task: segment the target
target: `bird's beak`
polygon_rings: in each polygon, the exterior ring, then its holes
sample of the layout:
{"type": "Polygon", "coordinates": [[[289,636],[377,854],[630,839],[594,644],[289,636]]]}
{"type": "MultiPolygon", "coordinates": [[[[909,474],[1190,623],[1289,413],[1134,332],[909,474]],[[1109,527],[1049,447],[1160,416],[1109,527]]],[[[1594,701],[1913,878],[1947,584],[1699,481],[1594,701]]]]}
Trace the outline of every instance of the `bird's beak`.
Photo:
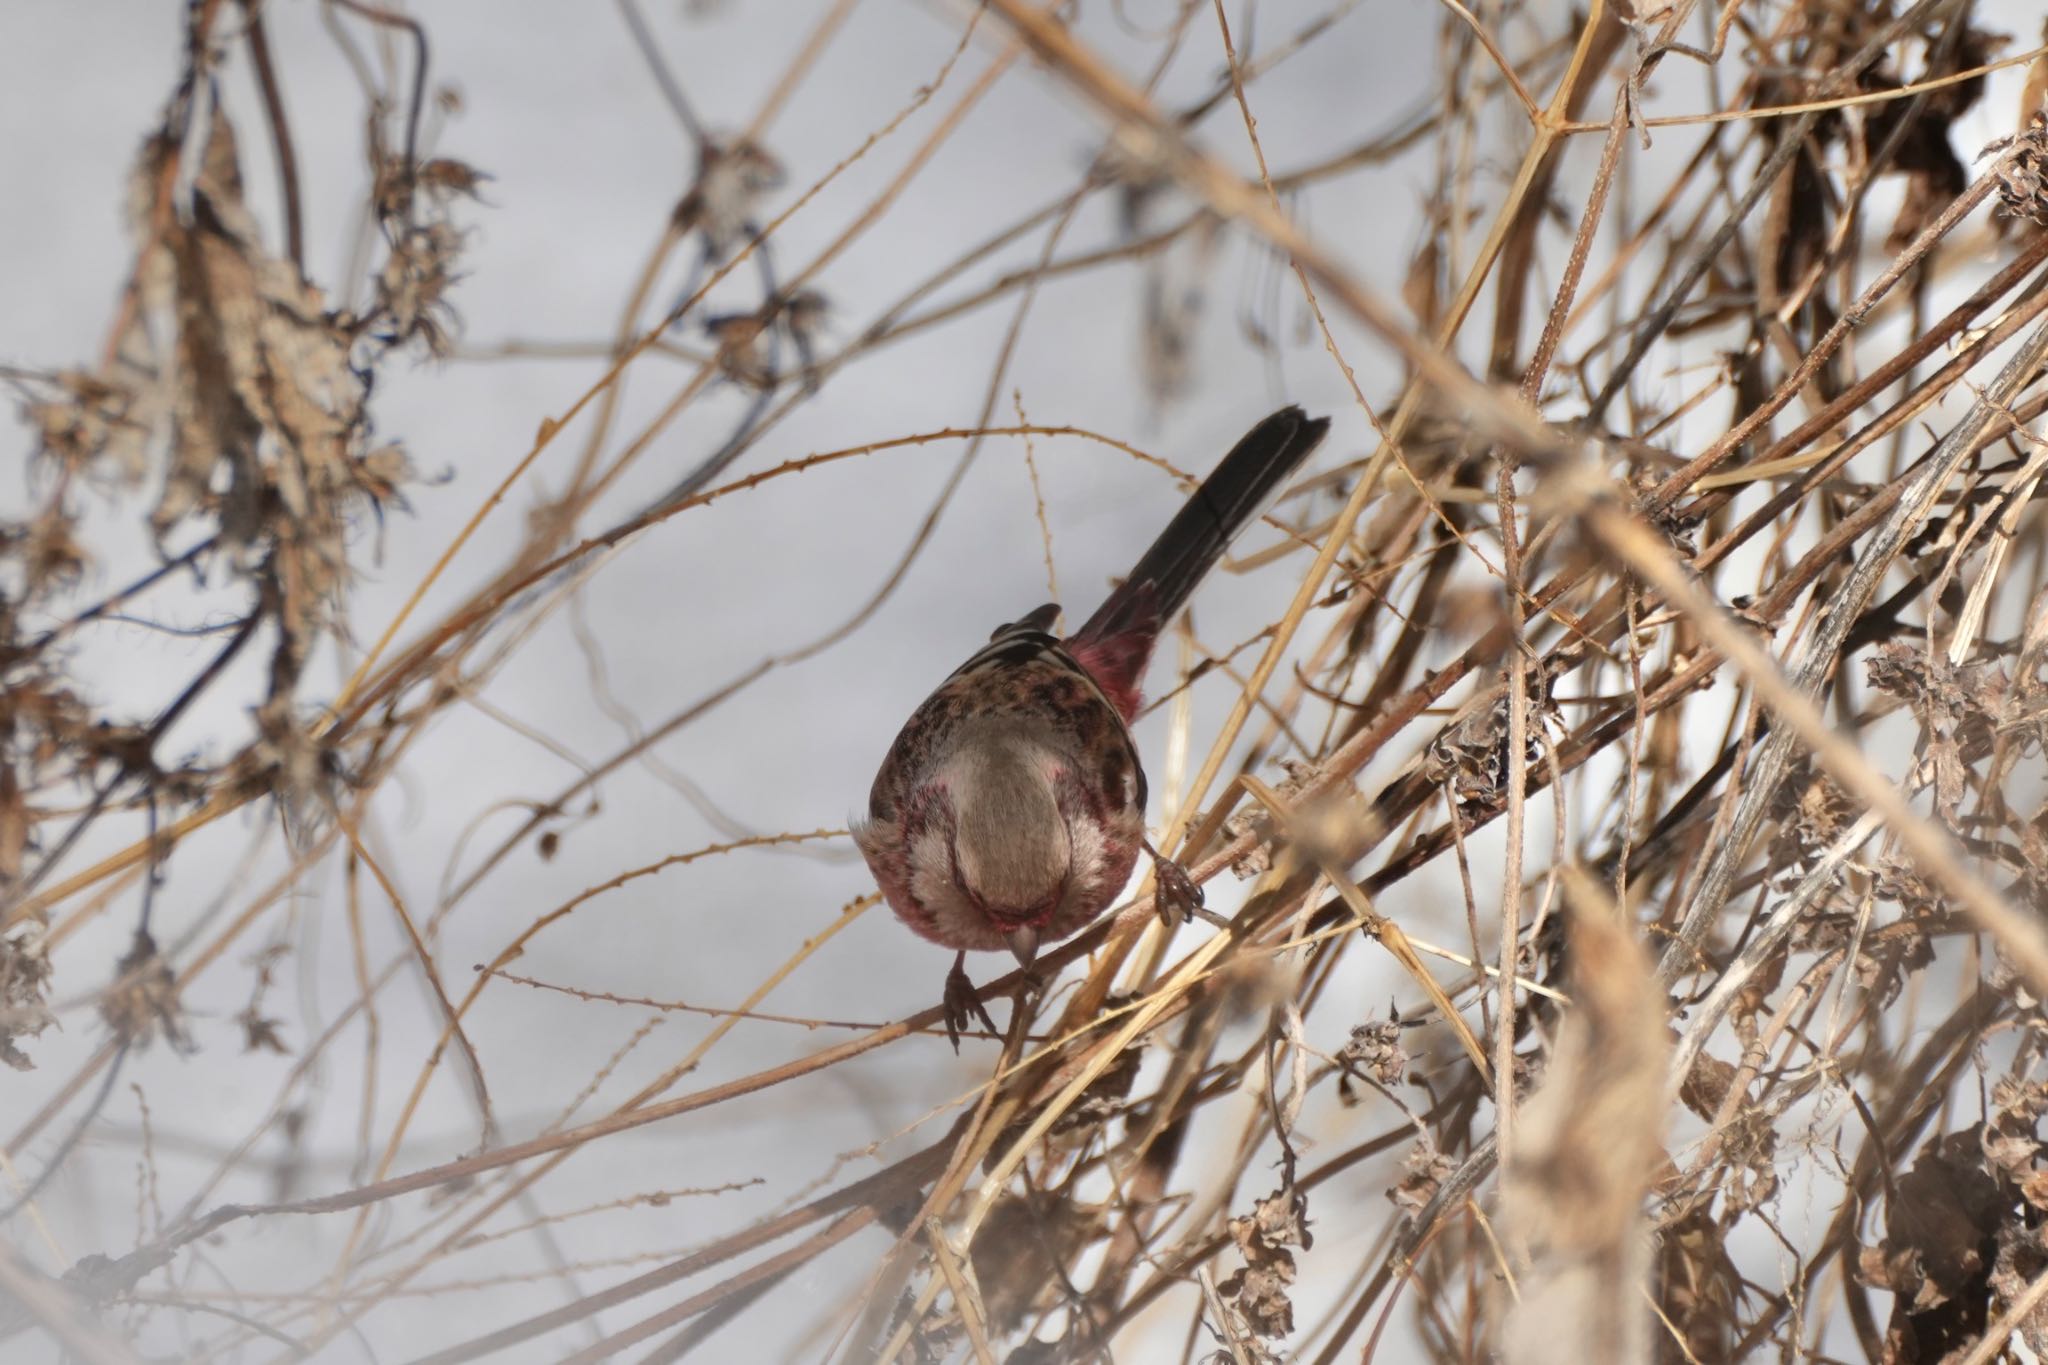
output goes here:
{"type": "Polygon", "coordinates": [[[1007,936],[1008,945],[1021,966],[1030,968],[1035,958],[1039,942],[1039,933],[1034,927],[1022,926],[1009,932],[1007,936]]]}

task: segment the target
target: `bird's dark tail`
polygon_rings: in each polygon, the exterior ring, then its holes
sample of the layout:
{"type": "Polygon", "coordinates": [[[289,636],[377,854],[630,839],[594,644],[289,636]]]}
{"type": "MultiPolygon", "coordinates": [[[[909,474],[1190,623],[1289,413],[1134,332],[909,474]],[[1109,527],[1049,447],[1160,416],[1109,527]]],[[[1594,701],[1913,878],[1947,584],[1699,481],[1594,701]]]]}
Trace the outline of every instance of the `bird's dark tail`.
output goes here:
{"type": "Polygon", "coordinates": [[[1080,642],[1098,642],[1131,633],[1155,632],[1180,609],[1229,545],[1322,440],[1329,424],[1326,418],[1309,419],[1300,407],[1288,406],[1267,417],[1245,435],[1190,497],[1124,580],[1072,638],[1080,642]]]}

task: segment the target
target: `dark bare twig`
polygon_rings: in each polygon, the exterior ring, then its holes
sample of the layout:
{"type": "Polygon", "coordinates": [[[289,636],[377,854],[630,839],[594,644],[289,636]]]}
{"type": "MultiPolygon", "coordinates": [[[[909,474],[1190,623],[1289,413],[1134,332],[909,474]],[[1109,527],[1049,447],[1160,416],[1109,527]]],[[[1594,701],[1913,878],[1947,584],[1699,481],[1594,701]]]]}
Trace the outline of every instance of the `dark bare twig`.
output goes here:
{"type": "Polygon", "coordinates": [[[284,212],[287,259],[303,274],[305,269],[303,209],[300,194],[297,158],[261,10],[266,0],[241,0],[245,18],[244,29],[276,156],[284,212]]]}
{"type": "Polygon", "coordinates": [[[688,137],[701,154],[707,142],[706,130],[696,115],[649,30],[636,0],[615,0],[634,42],[664,98],[688,137]]]}

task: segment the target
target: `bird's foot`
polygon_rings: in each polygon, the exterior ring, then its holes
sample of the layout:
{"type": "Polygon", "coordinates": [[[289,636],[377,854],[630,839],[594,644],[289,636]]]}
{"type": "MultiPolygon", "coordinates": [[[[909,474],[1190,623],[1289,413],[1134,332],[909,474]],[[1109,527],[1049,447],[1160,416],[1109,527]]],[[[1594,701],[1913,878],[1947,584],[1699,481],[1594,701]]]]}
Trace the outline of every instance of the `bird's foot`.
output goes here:
{"type": "Polygon", "coordinates": [[[1204,913],[1205,899],[1202,889],[1179,863],[1160,854],[1148,841],[1144,847],[1154,860],[1156,888],[1155,907],[1163,923],[1170,928],[1189,922],[1198,914],[1212,918],[1204,913]]]}
{"type": "Polygon", "coordinates": [[[971,1027],[977,1017],[992,1035],[998,1031],[976,988],[964,971],[964,953],[958,955],[945,980],[943,999],[944,1018],[948,1037],[957,1055],[962,1031],[971,1027]]]}
{"type": "Polygon", "coordinates": [[[1155,900],[1160,917],[1170,926],[1186,923],[1204,908],[1205,901],[1202,889],[1179,863],[1161,858],[1155,865],[1157,889],[1155,900]]]}

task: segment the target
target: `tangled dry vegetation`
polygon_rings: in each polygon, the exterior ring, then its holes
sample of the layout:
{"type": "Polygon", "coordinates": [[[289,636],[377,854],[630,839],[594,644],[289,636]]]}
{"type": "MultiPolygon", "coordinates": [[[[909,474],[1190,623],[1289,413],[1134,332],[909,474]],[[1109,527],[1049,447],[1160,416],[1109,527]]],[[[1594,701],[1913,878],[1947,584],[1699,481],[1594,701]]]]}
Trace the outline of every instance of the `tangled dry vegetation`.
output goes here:
{"type": "MultiPolygon", "coordinates": [[[[1308,164],[1256,137],[1262,88],[1304,54],[1377,40],[1359,6],[1160,5],[1145,64],[1103,56],[1104,6],[959,5],[953,57],[839,165],[784,165],[775,121],[856,5],[818,5],[768,103],[710,135],[660,53],[676,14],[617,10],[699,153],[598,380],[540,434],[452,536],[407,513],[414,463],[375,420],[380,373],[455,348],[466,236],[487,171],[451,156],[428,28],[365,0],[323,6],[362,79],[370,172],[355,276],[309,277],[286,61],[267,43],[263,0],[192,0],[181,69],[127,183],[136,250],[97,356],[9,374],[33,454],[29,512],[1,531],[0,1058],[19,1071],[6,1113],[0,1354],[52,1337],[76,1359],[744,1358],[769,1338],[803,1359],[1719,1361],[1749,1357],[1981,1362],[2048,1350],[2048,1028],[2047,540],[2040,510],[2048,337],[2048,61],[1974,2],[1444,8],[1431,55],[1442,88],[1417,110],[1333,109],[1349,150],[1308,164]],[[845,836],[753,833],[654,860],[612,845],[610,870],[561,903],[527,902],[506,871],[598,818],[590,792],[774,668],[774,659],[656,722],[456,859],[439,893],[408,895],[367,831],[429,726],[465,709],[630,536],[720,515],[720,496],[902,445],[1107,441],[1007,416],[1006,344],[975,428],[796,457],[775,438],[785,413],[832,402],[894,340],[995,315],[1014,331],[1045,281],[1094,271],[1135,308],[1162,401],[1205,377],[1192,344],[1219,240],[1270,252],[1271,287],[1356,395],[1321,473],[1277,510],[1268,626],[1237,645],[1190,636],[1160,706],[1197,685],[1235,704],[1191,745],[1162,843],[1235,909],[1225,929],[1160,927],[1148,889],[1040,965],[986,983],[1009,1035],[968,1052],[976,1083],[911,1128],[755,1173],[765,1202],[724,1225],[620,1154],[609,1197],[569,1203],[558,1170],[644,1130],[708,1133],[750,1096],[819,1107],[945,1055],[934,1009],[843,1035],[784,1028],[782,1060],[707,1084],[696,1069],[873,898],[831,912],[786,968],[708,1014],[674,1064],[636,1070],[642,1025],[576,1094],[526,1092],[476,1003],[571,993],[584,1010],[639,1021],[654,1003],[513,971],[529,944],[636,878],[845,836]],[[837,253],[886,219],[895,180],[805,263],[776,257],[779,235],[848,164],[886,156],[912,176],[998,81],[1041,81],[1098,120],[1100,150],[1039,212],[927,273],[866,328],[824,328],[837,253]],[[235,608],[148,715],[101,705],[74,646],[200,582],[235,608]],[[263,1122],[195,1158],[140,1144],[96,1145],[123,1073],[161,1087],[177,1071],[275,1087],[263,1122]],[[1324,189],[1408,158],[1437,176],[1395,301],[1300,212],[1324,189]],[[733,435],[641,514],[605,527],[589,510],[682,414],[746,394],[733,435]],[[418,1075],[402,1102],[364,1080],[347,1174],[286,1182],[258,1151],[307,1160],[308,1099],[329,1067],[418,1075]],[[282,916],[347,916],[354,993],[297,1030],[282,916]],[[439,557],[394,620],[352,621],[350,594],[378,537],[434,536],[439,557]],[[142,1205],[133,1242],[85,1254],[67,1237],[61,1176],[82,1165],[142,1205]],[[524,481],[549,472],[515,554],[452,600],[429,591],[524,481]],[[525,1297],[380,1335],[408,1295],[458,1304],[507,1245],[539,1249],[525,1297]],[[698,1233],[650,1266],[554,1242],[638,1209],[698,1233]],[[170,748],[171,727],[254,659],[259,694],[222,750],[170,748]],[[411,1126],[430,1078],[453,1075],[478,1120],[468,1151],[424,1158],[411,1126]],[[304,1223],[342,1229],[328,1262],[258,1293],[233,1268],[304,1223]],[[478,972],[444,957],[444,931],[485,887],[511,931],[478,972]],[[644,428],[618,415],[618,378],[662,353],[686,374],[644,428]],[[239,875],[186,854],[202,831],[255,810],[262,847],[239,875]],[[108,592],[97,535],[147,536],[158,566],[108,592]],[[1441,944],[1390,909],[1421,884],[1460,889],[1441,944]],[[378,1029],[395,984],[427,982],[434,1014],[422,1036],[378,1029]],[[1167,104],[1146,83],[1176,59],[1217,63],[1205,98],[1167,104]],[[249,1002],[226,1030],[187,1011],[194,991],[238,974],[249,1002]],[[51,1078],[47,1029],[64,1003],[91,1050],[51,1078]],[[1103,241],[1065,240],[1081,205],[1119,206],[1103,241]],[[253,79],[264,115],[237,127],[218,90],[253,79]],[[211,910],[167,927],[169,891],[196,883],[211,910]],[[666,265],[690,280],[665,316],[647,298],[666,265]],[[244,181],[250,141],[266,139],[279,184],[244,181]],[[307,662],[331,649],[349,681],[316,689],[307,662]]],[[[872,603],[809,650],[869,628],[872,603]]]]}

